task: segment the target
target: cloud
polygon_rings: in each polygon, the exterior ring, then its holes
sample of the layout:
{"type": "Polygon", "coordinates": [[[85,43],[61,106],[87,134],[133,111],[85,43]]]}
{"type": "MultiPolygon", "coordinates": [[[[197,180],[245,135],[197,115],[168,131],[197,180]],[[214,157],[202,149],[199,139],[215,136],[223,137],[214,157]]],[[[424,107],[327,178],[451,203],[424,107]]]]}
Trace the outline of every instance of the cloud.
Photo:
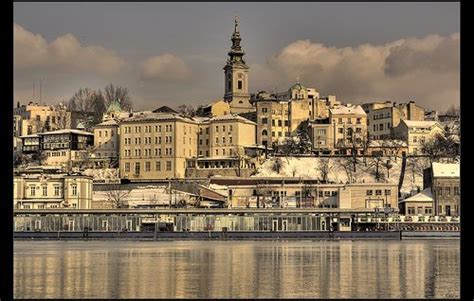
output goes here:
{"type": "Polygon", "coordinates": [[[277,84],[280,88],[289,87],[300,75],[302,83],[312,87],[316,87],[322,95],[335,94],[344,102],[358,102],[381,99],[389,99],[397,101],[413,100],[428,108],[444,109],[450,104],[459,104],[460,60],[460,35],[456,33],[449,36],[430,35],[422,38],[403,39],[379,45],[365,44],[354,47],[345,47],[341,48],[331,47],[308,40],[299,40],[287,45],[263,64],[250,67],[255,71],[251,75],[252,86],[272,90],[277,84]]]}
{"type": "Polygon", "coordinates": [[[151,57],[141,62],[140,66],[141,76],[142,79],[150,79],[173,80],[183,80],[189,78],[191,74],[191,69],[187,65],[184,60],[177,56],[169,53],[167,53],[160,55],[151,57]]]}
{"type": "Polygon", "coordinates": [[[123,68],[126,62],[114,52],[100,46],[90,45],[86,46],[81,44],[75,36],[69,33],[59,37],[49,44],[41,35],[30,32],[18,24],[14,24],[14,68],[18,71],[30,71],[38,69],[44,71],[60,71],[76,73],[90,73],[107,75],[116,73],[123,68]]]}

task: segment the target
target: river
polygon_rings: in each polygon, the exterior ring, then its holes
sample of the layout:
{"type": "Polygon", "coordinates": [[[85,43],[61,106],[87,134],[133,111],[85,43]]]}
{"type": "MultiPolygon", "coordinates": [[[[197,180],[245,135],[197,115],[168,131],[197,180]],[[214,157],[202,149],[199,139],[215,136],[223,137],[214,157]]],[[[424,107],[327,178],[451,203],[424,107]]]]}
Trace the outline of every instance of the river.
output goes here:
{"type": "Polygon", "coordinates": [[[460,297],[460,245],[457,239],[433,240],[378,241],[373,240],[335,241],[161,241],[157,242],[117,241],[14,241],[14,298],[249,298],[456,298],[460,297]]]}

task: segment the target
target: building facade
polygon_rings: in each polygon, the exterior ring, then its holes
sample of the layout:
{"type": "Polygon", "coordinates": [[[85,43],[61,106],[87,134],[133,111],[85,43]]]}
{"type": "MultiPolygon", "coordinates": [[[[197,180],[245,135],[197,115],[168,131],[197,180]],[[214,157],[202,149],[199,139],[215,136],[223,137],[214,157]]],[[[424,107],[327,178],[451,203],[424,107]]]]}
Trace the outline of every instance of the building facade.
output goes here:
{"type": "Polygon", "coordinates": [[[460,216],[460,210],[461,212],[460,203],[460,164],[451,164],[434,162],[430,168],[424,170],[424,189],[431,188],[431,192],[434,198],[434,202],[433,206],[435,215],[456,216],[460,216]]]}
{"type": "Polygon", "coordinates": [[[92,177],[81,175],[55,174],[41,174],[26,174],[14,176],[14,196],[13,200],[14,204],[14,208],[21,209],[38,209],[59,208],[82,209],[90,209],[92,200],[92,177]]]}
{"type": "Polygon", "coordinates": [[[120,126],[120,147],[120,177],[127,179],[155,179],[180,178],[185,176],[186,162],[187,158],[197,157],[198,143],[198,123],[196,120],[171,113],[140,113],[121,121],[120,126]]]}
{"type": "Polygon", "coordinates": [[[44,105],[31,102],[26,105],[22,105],[18,104],[13,113],[15,117],[14,120],[14,130],[13,128],[14,135],[21,136],[29,135],[46,131],[51,131],[70,128],[72,127],[72,121],[71,114],[64,105],[60,104],[56,106],[44,105]]]}
{"type": "Polygon", "coordinates": [[[93,133],[83,131],[74,129],[65,129],[49,132],[39,133],[40,141],[40,148],[44,159],[42,164],[47,165],[55,165],[67,167],[72,167],[80,164],[89,159],[94,141],[94,137],[93,133]]]}
{"type": "Polygon", "coordinates": [[[392,129],[392,135],[406,142],[408,147],[408,154],[412,154],[417,155],[423,153],[423,145],[430,140],[435,138],[435,136],[439,134],[443,134],[443,128],[438,122],[434,121],[422,121],[402,120],[396,127],[392,129]]]}
{"type": "Polygon", "coordinates": [[[370,140],[386,139],[390,137],[392,128],[397,127],[401,120],[423,121],[425,117],[425,112],[423,108],[418,106],[412,101],[405,103],[398,104],[388,101],[382,102],[365,104],[364,108],[365,108],[367,115],[368,134],[370,140]]]}
{"type": "Polygon", "coordinates": [[[101,165],[104,166],[110,165],[114,166],[118,163],[120,138],[119,137],[119,126],[118,122],[114,119],[110,119],[95,126],[93,130],[94,132],[94,158],[97,162],[101,162],[101,165]]]}

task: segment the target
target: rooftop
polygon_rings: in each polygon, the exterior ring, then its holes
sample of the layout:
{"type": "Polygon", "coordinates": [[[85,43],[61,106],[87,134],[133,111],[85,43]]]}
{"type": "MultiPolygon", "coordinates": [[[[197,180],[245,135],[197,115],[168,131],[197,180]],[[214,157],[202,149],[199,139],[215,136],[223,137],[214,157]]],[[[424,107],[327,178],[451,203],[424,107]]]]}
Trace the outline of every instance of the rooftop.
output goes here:
{"type": "Polygon", "coordinates": [[[436,177],[460,177],[460,164],[456,164],[440,163],[434,162],[432,165],[433,172],[433,176],[436,177]]]}
{"type": "Polygon", "coordinates": [[[240,121],[253,124],[257,124],[243,117],[236,114],[226,114],[228,115],[216,116],[211,118],[210,121],[228,121],[233,120],[240,121]]]}
{"type": "Polygon", "coordinates": [[[419,193],[400,201],[401,202],[431,202],[433,201],[433,197],[430,186],[419,193]]]}
{"type": "Polygon", "coordinates": [[[63,130],[50,131],[48,132],[38,133],[38,135],[50,135],[63,134],[67,134],[72,133],[82,135],[88,135],[93,136],[93,133],[88,132],[76,129],[61,129],[63,130]]]}
{"type": "Polygon", "coordinates": [[[409,128],[418,127],[430,128],[435,125],[438,124],[436,121],[422,121],[406,120],[402,120],[409,128]]]}
{"type": "Polygon", "coordinates": [[[340,106],[330,109],[330,113],[333,114],[353,114],[366,116],[367,115],[366,113],[360,105],[347,105],[343,106],[340,106]]]}

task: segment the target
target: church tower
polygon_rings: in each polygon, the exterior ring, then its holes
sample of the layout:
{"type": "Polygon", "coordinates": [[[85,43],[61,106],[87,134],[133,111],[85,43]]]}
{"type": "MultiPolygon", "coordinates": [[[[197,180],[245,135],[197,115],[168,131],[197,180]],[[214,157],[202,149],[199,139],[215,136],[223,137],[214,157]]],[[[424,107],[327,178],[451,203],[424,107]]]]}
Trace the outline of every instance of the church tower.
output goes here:
{"type": "Polygon", "coordinates": [[[249,68],[246,64],[243,58],[245,54],[240,44],[241,40],[238,21],[236,16],[234,27],[234,32],[231,39],[232,43],[231,50],[228,52],[229,58],[226,65],[223,69],[225,74],[225,89],[224,100],[230,104],[230,109],[232,113],[240,113],[252,111],[253,108],[249,101],[250,97],[248,83],[248,72],[249,68]]]}

